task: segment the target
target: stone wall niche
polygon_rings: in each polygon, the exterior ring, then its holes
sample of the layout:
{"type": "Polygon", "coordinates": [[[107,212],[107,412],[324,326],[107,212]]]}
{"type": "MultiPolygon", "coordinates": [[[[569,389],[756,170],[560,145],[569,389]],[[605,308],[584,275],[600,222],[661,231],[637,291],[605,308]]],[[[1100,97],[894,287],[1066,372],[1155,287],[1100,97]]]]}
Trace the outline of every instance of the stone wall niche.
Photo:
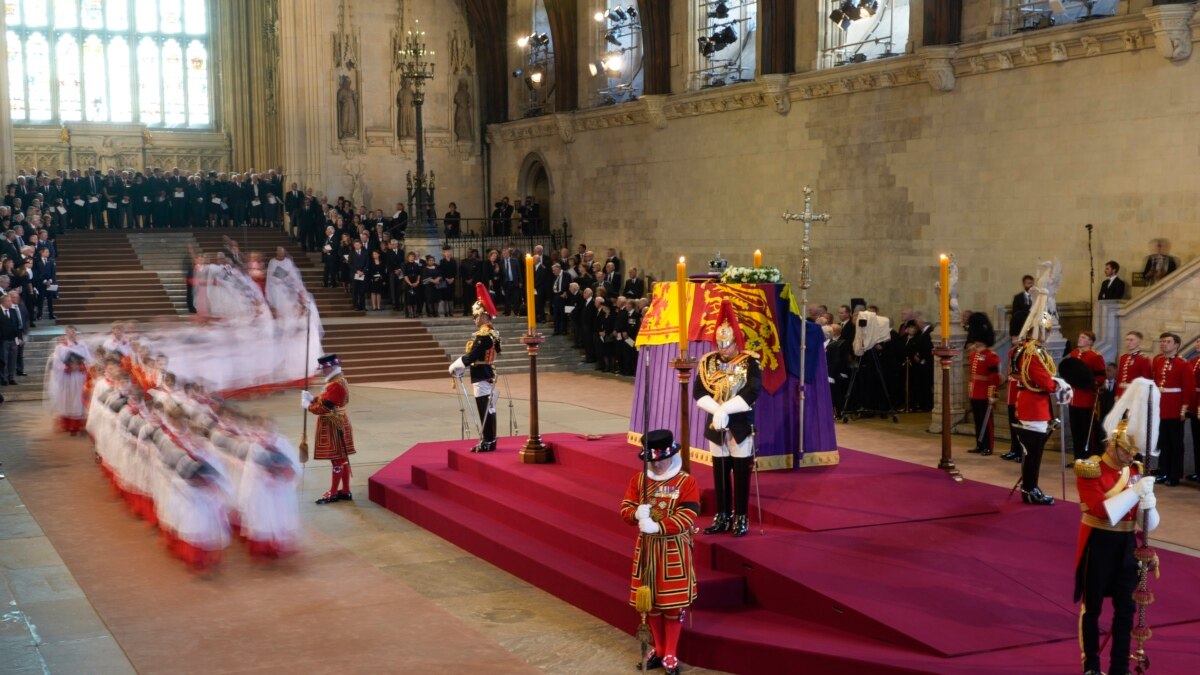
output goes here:
{"type": "Polygon", "coordinates": [[[1195,11],[1195,3],[1173,4],[1152,6],[1141,10],[1149,21],[1155,37],[1156,48],[1161,56],[1172,61],[1181,61],[1187,59],[1192,51],[1192,34],[1190,21],[1195,11]]]}

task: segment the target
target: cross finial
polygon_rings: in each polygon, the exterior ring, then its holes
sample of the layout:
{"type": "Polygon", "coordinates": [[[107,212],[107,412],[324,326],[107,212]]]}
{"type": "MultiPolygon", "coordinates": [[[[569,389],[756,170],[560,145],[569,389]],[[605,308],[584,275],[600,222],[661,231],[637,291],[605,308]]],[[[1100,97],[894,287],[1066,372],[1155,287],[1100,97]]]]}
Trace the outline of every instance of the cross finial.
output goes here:
{"type": "MultiPolygon", "coordinates": [[[[814,190],[806,185],[803,190],[804,194],[804,210],[799,213],[785,212],[782,216],[785,221],[799,221],[803,223],[802,254],[802,259],[800,281],[800,287],[806,291],[811,285],[811,273],[809,257],[809,243],[810,227],[813,222],[827,222],[831,218],[828,213],[814,214],[812,210],[812,197],[814,190]]],[[[803,302],[807,304],[807,297],[805,292],[803,302]]]]}

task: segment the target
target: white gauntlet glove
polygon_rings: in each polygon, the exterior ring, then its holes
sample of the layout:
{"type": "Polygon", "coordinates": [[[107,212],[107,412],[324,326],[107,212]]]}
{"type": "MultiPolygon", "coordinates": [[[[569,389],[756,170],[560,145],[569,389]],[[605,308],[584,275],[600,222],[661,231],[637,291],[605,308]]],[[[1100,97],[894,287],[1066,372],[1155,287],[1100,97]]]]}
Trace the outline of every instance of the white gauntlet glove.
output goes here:
{"type": "Polygon", "coordinates": [[[1148,511],[1156,508],[1156,498],[1152,491],[1139,499],[1139,508],[1143,511],[1148,511]]]}
{"type": "Polygon", "coordinates": [[[715,413],[719,408],[719,404],[709,395],[705,395],[696,401],[697,407],[711,414],[715,413]]]}
{"type": "Polygon", "coordinates": [[[1153,477],[1142,476],[1132,487],[1141,498],[1154,495],[1153,494],[1155,484],[1153,477]]]}
{"type": "Polygon", "coordinates": [[[635,514],[635,518],[640,521],[650,518],[650,504],[642,504],[637,507],[635,514]]]}
{"type": "Polygon", "coordinates": [[[729,420],[729,415],[723,411],[719,410],[714,413],[713,412],[711,425],[713,429],[720,431],[727,428],[729,420]]]}
{"type": "Polygon", "coordinates": [[[463,363],[461,356],[449,366],[448,372],[453,377],[461,377],[465,372],[467,368],[463,363]]]}
{"type": "Polygon", "coordinates": [[[1055,393],[1056,398],[1059,403],[1065,405],[1070,403],[1073,398],[1073,388],[1064,380],[1055,376],[1053,379],[1057,386],[1055,393]]]}
{"type": "Polygon", "coordinates": [[[650,518],[639,520],[639,530],[645,534],[658,534],[661,530],[659,524],[650,518]]]}
{"type": "Polygon", "coordinates": [[[305,390],[301,392],[302,406],[303,409],[307,410],[307,409],[315,399],[315,397],[309,391],[305,390]]]}

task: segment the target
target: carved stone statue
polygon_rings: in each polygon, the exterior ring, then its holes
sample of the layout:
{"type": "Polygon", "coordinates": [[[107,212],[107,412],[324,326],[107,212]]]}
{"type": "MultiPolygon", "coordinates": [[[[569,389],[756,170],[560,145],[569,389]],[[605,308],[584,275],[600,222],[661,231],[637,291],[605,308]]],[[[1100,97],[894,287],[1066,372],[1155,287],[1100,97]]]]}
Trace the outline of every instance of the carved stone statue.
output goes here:
{"type": "Polygon", "coordinates": [[[413,93],[409,80],[401,78],[396,100],[397,112],[397,136],[401,139],[407,139],[416,137],[415,118],[415,110],[413,104],[413,93]]]}
{"type": "Polygon", "coordinates": [[[358,103],[358,95],[353,86],[349,75],[341,75],[337,96],[337,111],[338,139],[354,138],[358,137],[358,103]]]}
{"type": "Polygon", "coordinates": [[[457,141],[461,143],[470,143],[475,141],[475,133],[473,121],[472,99],[466,79],[460,79],[454,97],[454,132],[457,141]]]}

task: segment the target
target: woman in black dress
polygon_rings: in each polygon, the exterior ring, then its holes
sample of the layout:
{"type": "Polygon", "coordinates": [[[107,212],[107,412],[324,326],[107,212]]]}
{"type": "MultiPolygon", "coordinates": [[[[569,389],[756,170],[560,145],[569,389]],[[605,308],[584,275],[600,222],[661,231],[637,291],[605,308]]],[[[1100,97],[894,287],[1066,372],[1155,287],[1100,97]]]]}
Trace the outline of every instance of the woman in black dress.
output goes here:
{"type": "Polygon", "coordinates": [[[440,293],[439,288],[444,286],[444,281],[433,255],[427,255],[425,259],[425,265],[421,270],[421,285],[424,299],[426,316],[431,317],[437,317],[437,304],[440,293]]]}
{"type": "Polygon", "coordinates": [[[368,266],[367,274],[367,278],[369,286],[371,309],[375,311],[380,311],[382,294],[386,292],[387,286],[386,268],[383,262],[381,254],[379,250],[371,250],[371,260],[368,266]]]}
{"type": "Polygon", "coordinates": [[[411,318],[416,318],[420,316],[420,307],[422,295],[421,283],[422,267],[417,261],[417,256],[415,252],[409,252],[403,268],[405,305],[406,317],[411,318]]]}

